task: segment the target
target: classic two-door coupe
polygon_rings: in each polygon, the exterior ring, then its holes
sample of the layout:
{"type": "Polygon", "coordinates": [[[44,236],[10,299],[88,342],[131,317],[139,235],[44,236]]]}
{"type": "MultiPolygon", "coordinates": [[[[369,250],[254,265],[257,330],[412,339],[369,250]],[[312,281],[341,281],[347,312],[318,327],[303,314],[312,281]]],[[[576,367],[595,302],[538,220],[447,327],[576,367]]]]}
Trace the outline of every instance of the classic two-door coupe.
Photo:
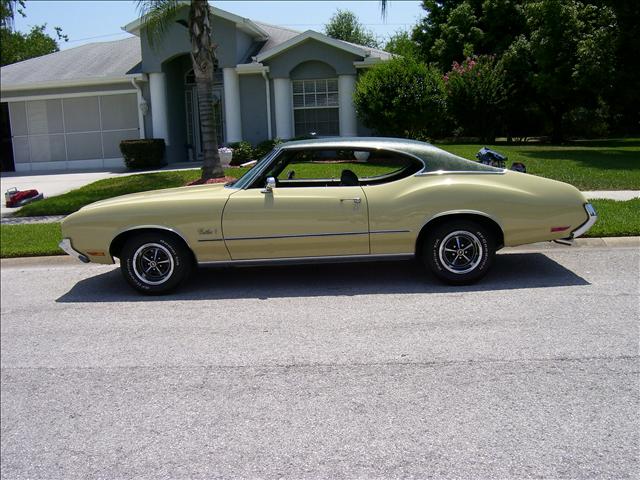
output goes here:
{"type": "Polygon", "coordinates": [[[565,183],[468,161],[422,142],[385,138],[329,138],[282,143],[235,182],[175,188],[128,195],[92,203],[63,220],[61,249],[85,262],[114,263],[114,257],[119,258],[124,277],[137,291],[150,294],[166,293],[183,282],[197,263],[230,264],[273,262],[307,262],[416,257],[441,280],[453,284],[468,284],[481,278],[488,270],[498,248],[536,242],[575,238],[588,230],[597,219],[596,212],[577,189],[565,183]]]}

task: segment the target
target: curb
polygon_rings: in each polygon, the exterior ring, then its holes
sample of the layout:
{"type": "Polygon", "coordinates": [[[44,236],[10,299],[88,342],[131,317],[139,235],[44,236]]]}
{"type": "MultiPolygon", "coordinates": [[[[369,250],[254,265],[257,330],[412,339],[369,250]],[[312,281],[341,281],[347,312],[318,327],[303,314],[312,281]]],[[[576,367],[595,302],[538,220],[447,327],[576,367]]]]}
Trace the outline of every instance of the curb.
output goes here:
{"type": "MultiPolygon", "coordinates": [[[[506,247],[498,254],[546,252],[553,251],[551,252],[566,253],[578,249],[606,249],[629,248],[640,248],[640,236],[633,237],[580,238],[575,240],[573,245],[567,246],[550,242],[543,242],[514,247],[506,247]]],[[[73,266],[83,265],[73,257],[64,254],[57,256],[24,257],[6,258],[0,259],[0,264],[1,268],[42,267],[73,266]]],[[[93,266],[108,267],[111,265],[97,264],[90,263],[84,265],[93,266]]]]}

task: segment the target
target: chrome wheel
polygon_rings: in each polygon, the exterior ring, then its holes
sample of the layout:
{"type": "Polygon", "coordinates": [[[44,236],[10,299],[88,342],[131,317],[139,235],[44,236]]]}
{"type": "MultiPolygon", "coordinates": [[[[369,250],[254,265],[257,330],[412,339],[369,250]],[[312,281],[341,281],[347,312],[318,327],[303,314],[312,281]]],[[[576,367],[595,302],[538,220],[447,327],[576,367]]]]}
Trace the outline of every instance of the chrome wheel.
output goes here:
{"type": "Polygon", "coordinates": [[[444,238],[440,244],[438,253],[440,262],[445,269],[454,274],[465,274],[474,270],[480,263],[483,257],[483,248],[480,239],[474,234],[468,231],[459,230],[450,233],[444,238]]]}
{"type": "Polygon", "coordinates": [[[135,252],[132,259],[133,269],[136,276],[140,281],[148,285],[160,285],[169,279],[173,273],[175,265],[173,257],[170,251],[165,246],[158,243],[146,243],[139,247],[135,252]]]}

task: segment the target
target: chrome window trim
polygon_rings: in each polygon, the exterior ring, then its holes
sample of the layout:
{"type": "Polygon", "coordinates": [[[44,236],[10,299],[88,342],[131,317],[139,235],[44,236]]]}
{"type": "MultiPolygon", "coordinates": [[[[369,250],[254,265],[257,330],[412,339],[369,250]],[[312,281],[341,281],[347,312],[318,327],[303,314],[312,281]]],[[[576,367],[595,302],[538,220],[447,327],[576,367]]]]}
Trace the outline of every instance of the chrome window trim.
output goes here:
{"type": "Polygon", "coordinates": [[[251,259],[212,261],[199,262],[199,265],[224,266],[229,266],[276,265],[288,265],[312,263],[312,264],[323,263],[343,263],[377,261],[409,260],[414,258],[416,254],[412,253],[384,254],[364,254],[337,256],[321,256],[299,257],[294,257],[251,259]]]}
{"type": "Polygon", "coordinates": [[[498,171],[471,171],[473,170],[465,171],[455,171],[441,170],[433,171],[429,172],[421,171],[414,175],[418,177],[425,176],[433,176],[442,175],[457,174],[455,175],[461,174],[474,175],[478,174],[483,175],[502,175],[506,173],[507,169],[502,169],[498,171]]]}
{"type": "MultiPolygon", "coordinates": [[[[402,151],[392,148],[366,146],[360,147],[356,145],[327,144],[319,143],[318,146],[311,145],[309,146],[291,146],[287,147],[285,143],[277,148],[277,152],[290,151],[319,150],[329,150],[352,149],[355,151],[376,151],[380,150],[393,153],[411,158],[419,162],[422,166],[418,173],[424,170],[426,167],[425,161],[420,157],[411,153],[402,151]]],[[[255,178],[261,174],[277,159],[278,154],[269,159],[262,168],[259,173],[255,174],[247,184],[247,185],[241,188],[246,190],[255,180],[255,178]]],[[[412,175],[408,175],[407,177],[403,177],[394,181],[399,181],[412,175]]],[[[321,186],[321,188],[335,188],[333,187],[321,186]]],[[[306,187],[288,187],[291,188],[308,188],[306,187]]],[[[320,181],[329,179],[318,179],[320,181]]],[[[277,187],[280,188],[288,188],[286,187],[277,187]]],[[[362,187],[369,185],[361,185],[362,187]]]]}

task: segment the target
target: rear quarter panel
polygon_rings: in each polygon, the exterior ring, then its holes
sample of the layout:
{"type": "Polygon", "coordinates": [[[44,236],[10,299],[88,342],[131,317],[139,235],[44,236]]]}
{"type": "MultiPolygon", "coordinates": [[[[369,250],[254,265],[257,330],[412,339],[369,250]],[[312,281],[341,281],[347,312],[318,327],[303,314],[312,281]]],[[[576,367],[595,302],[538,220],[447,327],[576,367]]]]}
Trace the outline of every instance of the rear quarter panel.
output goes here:
{"type": "Polygon", "coordinates": [[[371,236],[371,253],[377,254],[414,252],[418,235],[423,226],[433,219],[443,215],[459,213],[470,213],[482,215],[493,219],[503,230],[506,247],[565,237],[573,230],[586,221],[587,216],[583,206],[586,200],[578,190],[568,184],[521,173],[506,171],[499,174],[449,173],[412,176],[390,184],[363,186],[368,201],[371,236]],[[566,226],[567,231],[551,233],[551,227],[566,226]]]}

